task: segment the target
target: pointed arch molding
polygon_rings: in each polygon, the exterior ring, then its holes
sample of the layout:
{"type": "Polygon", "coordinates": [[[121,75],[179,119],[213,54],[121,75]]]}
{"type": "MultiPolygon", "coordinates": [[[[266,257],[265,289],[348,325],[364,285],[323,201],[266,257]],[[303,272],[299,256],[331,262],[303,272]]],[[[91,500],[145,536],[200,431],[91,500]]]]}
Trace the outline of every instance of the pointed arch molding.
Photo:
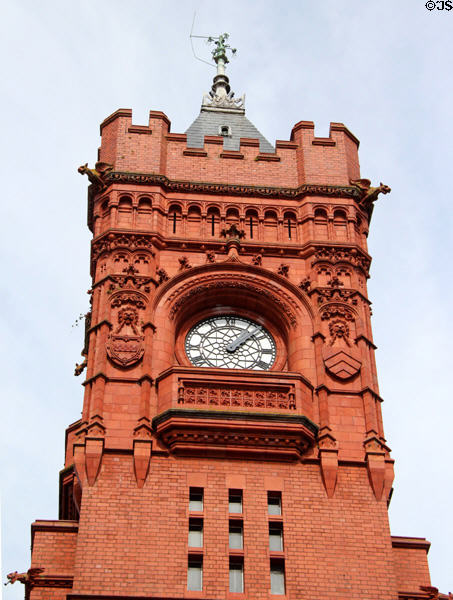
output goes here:
{"type": "Polygon", "coordinates": [[[203,295],[224,289],[226,291],[235,290],[240,294],[248,294],[263,297],[272,304],[288,325],[293,328],[297,326],[301,309],[308,313],[313,324],[314,313],[310,302],[304,292],[291,283],[285,278],[263,268],[235,261],[228,260],[222,263],[209,264],[187,270],[168,281],[159,291],[155,298],[154,308],[163,301],[168,304],[169,316],[173,321],[189,302],[203,295]]]}

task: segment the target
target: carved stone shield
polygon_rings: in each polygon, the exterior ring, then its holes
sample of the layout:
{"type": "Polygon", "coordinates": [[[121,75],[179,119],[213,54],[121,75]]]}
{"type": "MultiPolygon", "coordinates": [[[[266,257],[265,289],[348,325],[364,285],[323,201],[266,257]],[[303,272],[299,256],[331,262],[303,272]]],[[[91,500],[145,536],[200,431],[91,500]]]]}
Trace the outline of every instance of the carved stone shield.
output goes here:
{"type": "Polygon", "coordinates": [[[344,380],[351,378],[359,372],[362,364],[358,353],[354,349],[333,347],[334,348],[325,348],[323,352],[323,357],[326,370],[337,377],[344,380]]]}
{"type": "Polygon", "coordinates": [[[108,339],[106,347],[108,355],[113,362],[122,367],[130,366],[138,362],[142,357],[144,353],[144,336],[136,335],[131,335],[111,334],[108,339]]]}

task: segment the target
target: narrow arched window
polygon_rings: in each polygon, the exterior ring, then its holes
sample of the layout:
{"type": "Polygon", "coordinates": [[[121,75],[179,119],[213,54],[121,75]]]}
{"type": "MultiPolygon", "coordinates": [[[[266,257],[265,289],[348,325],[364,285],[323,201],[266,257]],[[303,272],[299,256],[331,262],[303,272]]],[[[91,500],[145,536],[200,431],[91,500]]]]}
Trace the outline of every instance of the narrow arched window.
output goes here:
{"type": "Polygon", "coordinates": [[[201,233],[201,212],[199,206],[191,206],[188,211],[187,222],[187,230],[186,232],[189,237],[199,237],[201,233]]]}
{"type": "Polygon", "coordinates": [[[138,228],[145,229],[149,229],[151,225],[151,214],[152,216],[151,207],[151,200],[145,196],[144,198],[140,198],[138,205],[137,216],[137,224],[138,228]]]}
{"type": "Polygon", "coordinates": [[[278,238],[278,225],[277,214],[273,211],[266,211],[264,218],[264,241],[276,241],[278,238]]]}
{"type": "Polygon", "coordinates": [[[218,237],[220,232],[219,233],[220,225],[220,213],[218,207],[209,207],[207,211],[207,215],[208,231],[212,237],[218,237]]]}
{"type": "Polygon", "coordinates": [[[234,224],[238,226],[239,224],[239,213],[237,209],[235,208],[228,208],[226,214],[226,222],[228,226],[234,224]]]}
{"type": "Polygon", "coordinates": [[[169,207],[168,216],[168,232],[174,235],[179,234],[183,233],[179,229],[180,224],[182,216],[181,206],[177,205],[173,205],[169,207]]]}
{"type": "Polygon", "coordinates": [[[284,227],[286,231],[286,238],[289,240],[295,240],[297,236],[296,233],[296,217],[294,213],[290,212],[286,212],[284,215],[284,227]]]}
{"type": "Polygon", "coordinates": [[[333,223],[334,233],[335,237],[339,240],[347,240],[348,237],[347,232],[347,224],[346,213],[342,210],[335,210],[334,215],[333,223]]]}
{"type": "Polygon", "coordinates": [[[250,209],[246,211],[245,219],[245,223],[247,232],[250,239],[258,239],[258,214],[254,209],[250,209]]]}
{"type": "Polygon", "coordinates": [[[327,214],[324,209],[319,208],[315,210],[314,217],[314,229],[315,239],[324,240],[328,240],[328,229],[327,214]]]}
{"type": "Polygon", "coordinates": [[[121,228],[130,228],[132,225],[132,199],[126,196],[120,198],[118,206],[118,220],[117,225],[121,228]]]}

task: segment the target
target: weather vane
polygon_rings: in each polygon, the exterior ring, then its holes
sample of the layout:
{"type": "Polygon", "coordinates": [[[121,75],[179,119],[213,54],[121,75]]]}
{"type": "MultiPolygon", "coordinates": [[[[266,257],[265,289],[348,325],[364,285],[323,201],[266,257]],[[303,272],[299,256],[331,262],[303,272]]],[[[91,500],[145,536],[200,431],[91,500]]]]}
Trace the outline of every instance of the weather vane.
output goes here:
{"type": "Polygon", "coordinates": [[[230,50],[233,56],[237,53],[237,49],[232,47],[226,43],[229,37],[229,33],[224,33],[215,38],[211,36],[207,38],[207,43],[214,43],[215,46],[211,53],[214,61],[218,65],[221,60],[226,65],[229,61],[227,57],[227,50],[230,50]]]}
{"type": "Polygon", "coordinates": [[[223,33],[216,37],[210,36],[192,35],[195,19],[195,13],[194,16],[190,37],[193,53],[195,58],[211,66],[215,65],[197,56],[193,46],[192,38],[206,39],[207,44],[214,44],[211,54],[217,70],[217,72],[210,92],[204,94],[203,98],[202,107],[209,108],[224,108],[232,109],[236,111],[244,112],[245,94],[240,98],[234,98],[234,94],[231,90],[228,78],[225,73],[225,65],[229,63],[227,51],[231,52],[232,57],[236,55],[237,50],[228,44],[229,34],[223,33]]]}

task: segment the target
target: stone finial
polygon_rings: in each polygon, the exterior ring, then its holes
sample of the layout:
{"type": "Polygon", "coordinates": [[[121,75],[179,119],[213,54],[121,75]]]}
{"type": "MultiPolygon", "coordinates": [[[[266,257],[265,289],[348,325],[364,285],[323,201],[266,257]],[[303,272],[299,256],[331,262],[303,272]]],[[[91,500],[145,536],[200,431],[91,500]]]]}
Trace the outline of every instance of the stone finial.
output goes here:
{"type": "Polygon", "coordinates": [[[229,84],[229,80],[225,73],[225,66],[229,61],[227,55],[227,50],[231,51],[232,55],[236,55],[236,49],[231,47],[227,42],[229,35],[227,32],[216,37],[209,37],[207,41],[214,44],[212,55],[213,59],[217,66],[217,72],[213,80],[211,91],[203,95],[202,108],[232,110],[244,113],[245,95],[238,99],[234,98],[234,92],[232,92],[229,84]]]}

